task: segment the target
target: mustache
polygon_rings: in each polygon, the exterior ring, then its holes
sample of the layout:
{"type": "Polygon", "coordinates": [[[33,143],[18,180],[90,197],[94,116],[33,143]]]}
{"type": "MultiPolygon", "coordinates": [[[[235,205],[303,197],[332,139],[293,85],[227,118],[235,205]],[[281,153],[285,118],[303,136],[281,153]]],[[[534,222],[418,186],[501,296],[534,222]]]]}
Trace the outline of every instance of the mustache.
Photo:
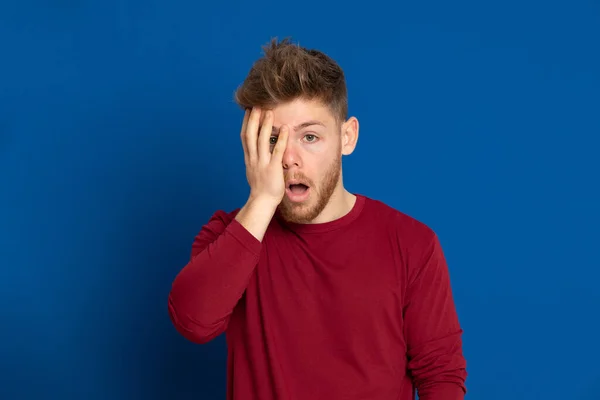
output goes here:
{"type": "Polygon", "coordinates": [[[292,174],[284,174],[284,179],[286,182],[292,180],[294,180],[306,183],[309,186],[313,186],[313,184],[312,180],[307,177],[307,176],[300,173],[296,173],[292,174]]]}

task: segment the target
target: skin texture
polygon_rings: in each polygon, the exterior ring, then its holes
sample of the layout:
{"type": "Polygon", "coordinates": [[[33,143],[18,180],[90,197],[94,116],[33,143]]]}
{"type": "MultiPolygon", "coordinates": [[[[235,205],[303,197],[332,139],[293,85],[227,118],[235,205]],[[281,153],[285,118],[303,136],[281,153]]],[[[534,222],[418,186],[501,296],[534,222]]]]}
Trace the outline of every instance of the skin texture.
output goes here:
{"type": "MultiPolygon", "coordinates": [[[[325,223],[341,217],[349,212],[355,203],[356,197],[345,189],[343,184],[342,163],[342,156],[351,154],[354,150],[358,139],[359,126],[358,121],[354,116],[340,123],[326,106],[315,100],[298,99],[291,102],[279,105],[272,109],[272,116],[267,120],[272,120],[272,134],[270,140],[271,151],[273,150],[282,126],[286,126],[288,130],[287,142],[282,157],[282,166],[286,189],[291,180],[298,180],[310,186],[309,198],[302,202],[292,202],[285,194],[277,207],[280,215],[290,223],[325,223]],[[317,123],[307,126],[301,126],[309,121],[317,123]]],[[[266,121],[263,117],[262,122],[271,123],[266,121]]]]}

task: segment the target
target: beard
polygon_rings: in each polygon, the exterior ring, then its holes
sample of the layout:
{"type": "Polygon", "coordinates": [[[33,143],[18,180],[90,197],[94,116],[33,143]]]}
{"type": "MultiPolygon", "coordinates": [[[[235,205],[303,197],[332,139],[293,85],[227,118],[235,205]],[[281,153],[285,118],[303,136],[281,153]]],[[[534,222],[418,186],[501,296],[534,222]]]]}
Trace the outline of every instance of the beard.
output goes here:
{"type": "Polygon", "coordinates": [[[300,173],[285,177],[287,182],[288,179],[298,179],[307,183],[310,187],[310,194],[307,200],[301,203],[293,203],[285,195],[277,209],[280,215],[285,221],[293,223],[309,223],[319,216],[328,204],[338,184],[341,172],[341,152],[336,152],[337,156],[330,165],[322,179],[320,185],[316,186],[312,180],[300,173]]]}

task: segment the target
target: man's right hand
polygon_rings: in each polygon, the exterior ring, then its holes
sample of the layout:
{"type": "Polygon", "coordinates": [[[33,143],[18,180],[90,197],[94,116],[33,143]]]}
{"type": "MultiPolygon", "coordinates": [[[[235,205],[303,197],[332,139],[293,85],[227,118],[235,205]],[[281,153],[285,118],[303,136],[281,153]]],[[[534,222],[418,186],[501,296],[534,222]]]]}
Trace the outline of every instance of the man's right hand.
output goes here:
{"type": "Polygon", "coordinates": [[[289,133],[288,127],[282,126],[272,152],[270,141],[272,134],[273,114],[271,110],[263,111],[262,125],[259,133],[259,128],[262,110],[255,108],[251,111],[246,110],[241,131],[241,136],[244,152],[247,179],[250,186],[250,195],[248,201],[241,209],[235,218],[242,225],[258,240],[262,241],[271,220],[279,203],[285,194],[285,181],[282,162],[284,152],[287,144],[289,133]]]}
{"type": "Polygon", "coordinates": [[[250,186],[250,198],[255,199],[267,199],[279,204],[285,194],[285,185],[282,161],[289,133],[287,126],[282,126],[272,153],[270,140],[272,136],[273,120],[273,111],[254,108],[250,111],[246,109],[241,131],[241,137],[244,153],[247,180],[250,186]],[[262,126],[259,125],[262,118],[262,126]]]}

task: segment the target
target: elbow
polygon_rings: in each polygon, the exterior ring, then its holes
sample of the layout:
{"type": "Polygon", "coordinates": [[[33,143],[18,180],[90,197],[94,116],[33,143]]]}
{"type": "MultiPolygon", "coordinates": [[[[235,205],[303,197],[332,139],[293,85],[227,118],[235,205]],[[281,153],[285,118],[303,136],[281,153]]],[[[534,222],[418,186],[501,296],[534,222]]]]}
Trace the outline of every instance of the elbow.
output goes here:
{"type": "Polygon", "coordinates": [[[455,370],[447,370],[426,378],[415,379],[415,386],[419,395],[419,399],[423,400],[438,399],[459,400],[463,400],[467,391],[465,383],[466,375],[466,369],[457,369],[455,370]]]}
{"type": "Polygon", "coordinates": [[[451,345],[445,346],[423,346],[418,353],[414,354],[409,363],[409,368],[412,373],[414,384],[417,389],[420,398],[424,400],[441,398],[462,400],[467,391],[465,382],[467,378],[466,361],[462,353],[460,343],[455,340],[451,345]]]}
{"type": "Polygon", "coordinates": [[[449,364],[439,365],[432,371],[428,374],[415,377],[414,385],[421,400],[435,400],[439,399],[456,400],[463,400],[467,391],[465,382],[467,374],[464,366],[458,360],[456,365],[449,364]]]}
{"type": "Polygon", "coordinates": [[[417,369],[413,369],[413,373],[416,385],[422,387],[430,385],[443,384],[453,384],[463,387],[467,376],[465,359],[460,355],[452,354],[445,356],[439,356],[434,360],[429,363],[422,365],[417,369]]]}
{"type": "Polygon", "coordinates": [[[196,344],[205,344],[213,340],[225,331],[228,322],[228,318],[224,320],[213,322],[203,321],[201,318],[193,317],[191,313],[181,310],[174,301],[172,295],[170,295],[168,301],[168,310],[170,319],[176,330],[180,334],[186,339],[196,344]]]}

